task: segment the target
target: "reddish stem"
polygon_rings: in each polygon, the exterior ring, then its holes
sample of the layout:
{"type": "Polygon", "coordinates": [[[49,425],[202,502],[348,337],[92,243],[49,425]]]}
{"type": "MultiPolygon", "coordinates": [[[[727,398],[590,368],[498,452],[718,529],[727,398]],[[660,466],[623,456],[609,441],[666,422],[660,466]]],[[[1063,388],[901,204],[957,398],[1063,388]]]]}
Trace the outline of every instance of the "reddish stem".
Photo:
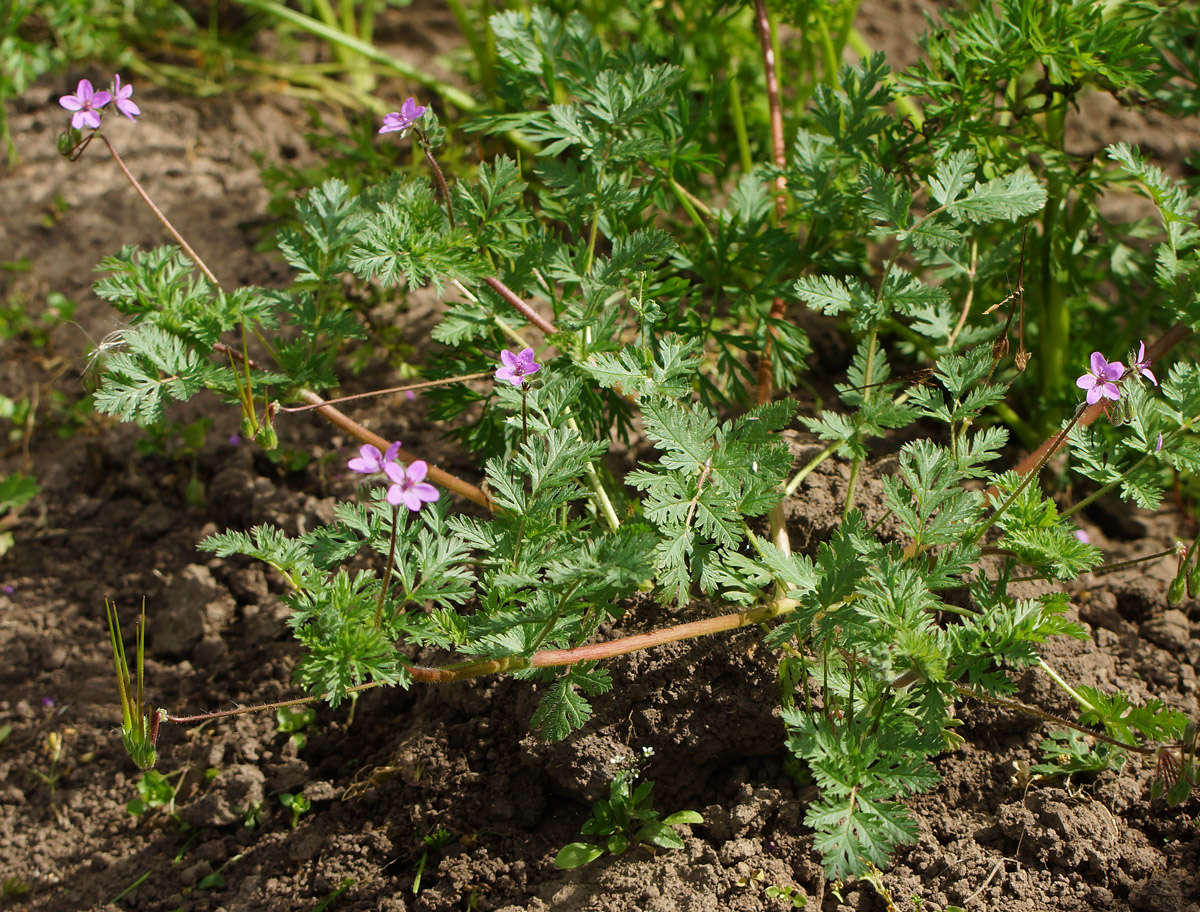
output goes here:
{"type": "Polygon", "coordinates": [[[587,661],[603,660],[669,643],[757,624],[794,610],[797,603],[789,599],[780,599],[765,606],[601,643],[595,643],[568,649],[547,650],[535,653],[528,658],[518,656],[440,667],[412,666],[408,670],[414,679],[431,683],[448,683],[488,674],[527,668],[560,667],[587,661]]]}
{"type": "Polygon", "coordinates": [[[488,277],[483,280],[525,317],[531,323],[536,326],[548,336],[559,332],[554,324],[539,315],[536,311],[513,292],[498,279],[494,277],[488,277]]]}
{"type": "MultiPolygon", "coordinates": [[[[779,83],[768,13],[764,0],[755,0],[756,23],[761,45],[769,108],[773,159],[775,166],[781,170],[786,167],[786,156],[779,83]]],[[[773,380],[770,360],[775,332],[768,327],[767,336],[760,359],[756,400],[760,404],[768,402],[773,395],[773,380]]],[[[782,220],[786,214],[785,179],[781,173],[776,179],[776,220],[782,220]]],[[[786,304],[781,297],[775,297],[772,302],[769,319],[778,320],[783,318],[786,304]]]]}
{"type": "MultiPolygon", "coordinates": [[[[366,428],[329,404],[315,392],[303,388],[299,393],[300,398],[307,403],[307,407],[315,410],[331,423],[341,428],[363,443],[374,445],[384,453],[390,446],[390,442],[366,428]]],[[[480,489],[430,464],[427,477],[430,481],[490,510],[494,508],[490,497],[480,489]]],[[[216,343],[212,349],[216,352],[229,355],[238,360],[246,360],[240,353],[222,343],[216,343]]],[[[397,452],[397,458],[409,465],[421,458],[419,454],[401,449],[397,452]]],[[[247,362],[252,369],[263,370],[261,366],[251,359],[247,362]]]]}
{"type": "MultiPolygon", "coordinates": [[[[530,657],[512,656],[499,659],[437,667],[415,666],[407,668],[414,680],[430,683],[451,683],[489,674],[538,667],[561,667],[585,661],[606,659],[682,640],[758,624],[794,610],[797,604],[794,600],[783,598],[765,606],[602,643],[590,644],[572,649],[540,651],[530,657]]],[[[187,716],[162,715],[166,721],[181,723],[198,722],[317,702],[322,698],[313,696],[234,709],[187,716]]],[[[381,682],[369,682],[345,689],[346,694],[358,693],[381,686],[381,682]]]]}
{"type": "Polygon", "coordinates": [[[127,167],[109,139],[103,133],[99,133],[100,137],[104,142],[118,166],[145,203],[152,211],[180,246],[188,257],[196,264],[216,289],[220,289],[220,284],[213,273],[162,212],[153,201],[127,167]]]}
{"type": "MultiPolygon", "coordinates": [[[[329,422],[341,428],[362,442],[373,445],[385,452],[391,443],[358,423],[327,403],[315,392],[306,389],[299,392],[300,398],[310,405],[329,422]]],[[[490,510],[495,508],[489,496],[480,489],[430,464],[427,476],[429,481],[490,510]]],[[[401,449],[397,452],[397,458],[409,465],[421,458],[419,454],[401,449]]]]}

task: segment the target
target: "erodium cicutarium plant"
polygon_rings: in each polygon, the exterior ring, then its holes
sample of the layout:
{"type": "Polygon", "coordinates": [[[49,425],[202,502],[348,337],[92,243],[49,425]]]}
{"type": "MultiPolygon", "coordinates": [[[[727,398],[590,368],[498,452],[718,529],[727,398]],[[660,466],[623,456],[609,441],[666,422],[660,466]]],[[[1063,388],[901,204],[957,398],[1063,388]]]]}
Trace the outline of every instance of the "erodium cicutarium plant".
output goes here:
{"type": "MultiPolygon", "coordinates": [[[[1071,517],[1106,492],[1154,510],[1173,474],[1200,470],[1192,428],[1200,412],[1200,370],[1168,355],[1200,317],[1193,289],[1200,245],[1192,195],[1125,145],[1110,146],[1091,179],[1145,193],[1161,215],[1155,250],[1144,253],[1147,225],[1122,253],[1154,287],[1146,327],[1103,315],[1125,346],[1146,335],[1123,365],[1067,333],[1071,302],[1038,288],[1037,334],[1025,335],[1025,300],[1059,242],[1072,176],[1027,167],[1037,157],[1007,144],[1071,103],[1057,88],[987,127],[927,69],[893,75],[879,54],[813,82],[789,146],[772,116],[769,161],[756,161],[749,142],[712,143],[711,131],[727,123],[726,96],[646,46],[607,48],[582,19],[535,9],[492,16],[497,93],[469,129],[534,151],[519,163],[502,153],[446,176],[439,150],[462,139],[413,97],[384,119],[375,141],[415,150],[418,171],[400,167],[358,192],[336,178],[309,188],[277,243],[295,278],[286,288],[225,288],[170,226],[177,248],[124,249],[103,261],[96,291],[130,320],[119,348],[103,354],[97,409],[146,424],[204,390],[240,409],[243,440],[274,448],[277,424],[313,412],[361,445],[333,521],[294,537],[270,525],[212,535],[201,547],[219,557],[250,555],[287,579],[291,628],[304,649],[294,675],[305,696],[335,706],[368,688],[452,682],[492,673],[519,676],[540,694],[530,727],[554,740],[586,726],[594,703],[616,684],[606,659],[673,641],[755,626],[778,658],[786,749],[821,789],[805,816],[831,878],[863,873],[918,833],[904,800],[938,782],[930,759],[957,742],[955,704],[974,699],[1033,714],[1079,736],[1054,748],[1090,764],[1097,744],[1111,766],[1147,758],[1169,800],[1180,802],[1195,784],[1195,729],[1179,710],[1067,680],[1040,655],[1049,637],[1084,637],[1063,584],[1104,563],[1071,517]],[[382,393],[419,390],[430,415],[476,463],[461,478],[353,420],[356,396],[334,399],[350,345],[370,345],[369,324],[347,299],[427,287],[445,301],[439,322],[422,344],[424,379],[382,393]],[[801,553],[783,506],[828,459],[845,463],[841,523],[801,553]],[[811,349],[800,311],[854,352],[832,400],[817,405],[804,378],[811,349]],[[1016,680],[1025,669],[1050,677],[1076,704],[1074,718],[1057,717],[1019,699],[1016,680]],[[895,430],[907,428],[878,506],[863,500],[860,479],[895,430]],[[1048,460],[1063,453],[1087,492],[1073,504],[1043,485],[1048,460]],[[662,611],[652,632],[622,637],[622,615],[648,592],[662,611]],[[804,432],[820,452],[797,466],[784,432],[804,432]],[[454,655],[442,665],[415,664],[413,650],[434,645],[454,655]],[[932,129],[899,86],[913,88],[940,117],[932,129]],[[1043,595],[1020,596],[1009,589],[1015,579],[1044,580],[1043,595]],[[1041,357],[1060,366],[1032,383],[1022,371],[1041,357]],[[1033,452],[1013,464],[1010,428],[1033,452]],[[618,446],[638,462],[606,458],[618,446]]],[[[1115,23],[1088,24],[1079,16],[1053,32],[1063,52],[1110,42],[1109,80],[1133,82],[1141,62],[1115,23]]],[[[102,132],[105,103],[132,117],[130,86],[114,82],[112,93],[76,88],[69,152],[102,132]]],[[[124,699],[126,738],[143,747],[158,719],[187,724],[254,708],[184,717],[124,699]]],[[[1072,216],[1073,239],[1102,223],[1082,202],[1072,216]]],[[[769,88],[764,104],[777,115],[784,97],[769,88]]],[[[1009,4],[994,4],[971,15],[1006,16],[1009,4]]],[[[1196,548],[1176,556],[1186,581],[1196,548]]],[[[1013,48],[1004,80],[1024,66],[1013,48]]],[[[775,87],[774,56],[761,59],[775,87]]],[[[931,67],[951,53],[934,46],[931,67]]],[[[990,82],[985,97],[1009,98],[990,82]]]]}

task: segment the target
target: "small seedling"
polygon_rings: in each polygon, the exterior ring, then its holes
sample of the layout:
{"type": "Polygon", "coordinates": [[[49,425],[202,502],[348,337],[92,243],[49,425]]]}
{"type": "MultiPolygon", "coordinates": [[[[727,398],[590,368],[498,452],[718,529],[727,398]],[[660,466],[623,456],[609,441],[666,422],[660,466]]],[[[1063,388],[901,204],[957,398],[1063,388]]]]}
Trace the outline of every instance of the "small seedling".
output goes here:
{"type": "MultiPolygon", "coordinates": [[[[641,770],[637,759],[616,757],[611,761],[617,768],[610,786],[610,796],[593,804],[593,814],[581,829],[582,834],[604,837],[601,844],[576,842],[566,845],[556,854],[554,865],[562,869],[572,869],[589,863],[605,853],[620,854],[632,845],[650,845],[669,850],[681,849],[685,845],[672,828],[677,825],[703,823],[700,813],[688,810],[680,811],[660,820],[649,800],[654,783],[649,781],[633,786],[641,770]]],[[[643,748],[643,759],[653,756],[652,748],[643,748]]]]}
{"type": "Polygon", "coordinates": [[[54,805],[58,783],[66,771],[59,768],[59,763],[62,758],[63,750],[63,738],[59,732],[54,731],[47,734],[43,748],[44,752],[49,759],[49,767],[47,771],[33,771],[33,776],[42,781],[49,789],[51,805],[54,805]]]}
{"type": "Polygon", "coordinates": [[[299,818],[311,808],[311,801],[302,794],[284,793],[279,796],[280,803],[285,807],[291,810],[291,815],[290,827],[294,829],[297,825],[299,818]]]}
{"type": "Polygon", "coordinates": [[[795,886],[789,885],[773,885],[766,888],[766,896],[773,898],[780,899],[791,904],[792,908],[799,909],[806,907],[808,900],[807,896],[795,886]]]}
{"type": "Polygon", "coordinates": [[[444,847],[452,839],[452,834],[444,828],[440,828],[432,834],[423,837],[424,847],[417,869],[412,888],[412,893],[416,896],[419,892],[422,878],[430,853],[444,847]]]}
{"type": "Polygon", "coordinates": [[[282,707],[276,711],[277,733],[286,733],[290,735],[289,740],[298,751],[304,748],[307,742],[307,737],[303,730],[315,721],[316,713],[314,709],[307,707],[294,708],[290,707],[282,707]]]}
{"type": "Polygon", "coordinates": [[[174,802],[177,790],[167,777],[158,771],[152,769],[145,771],[135,786],[139,796],[126,803],[126,811],[133,816],[141,816],[154,809],[165,807],[169,814],[174,814],[174,802]]]}
{"type": "Polygon", "coordinates": [[[261,823],[266,814],[267,809],[265,802],[256,802],[251,803],[244,811],[243,821],[243,825],[246,830],[253,830],[261,823]]]}

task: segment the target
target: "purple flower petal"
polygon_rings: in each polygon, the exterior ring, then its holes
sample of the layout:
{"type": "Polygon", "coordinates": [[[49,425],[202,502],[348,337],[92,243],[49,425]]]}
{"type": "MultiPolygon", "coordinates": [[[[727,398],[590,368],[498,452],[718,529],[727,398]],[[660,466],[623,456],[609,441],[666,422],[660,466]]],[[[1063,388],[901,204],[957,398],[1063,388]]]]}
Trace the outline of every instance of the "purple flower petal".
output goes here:
{"type": "Polygon", "coordinates": [[[540,365],[535,362],[533,349],[527,347],[517,355],[508,350],[502,350],[501,359],[503,366],[496,371],[495,376],[496,380],[507,380],[513,385],[518,387],[522,386],[524,376],[535,373],[541,369],[540,365]]]}
{"type": "Polygon", "coordinates": [[[417,104],[414,98],[410,97],[403,104],[400,112],[391,112],[385,115],[382,128],[377,132],[381,133],[392,132],[405,132],[412,128],[420,117],[425,113],[426,107],[417,104]]]}
{"type": "Polygon", "coordinates": [[[79,129],[87,126],[94,129],[99,128],[101,121],[99,110],[112,100],[112,95],[107,91],[96,92],[90,81],[82,78],[78,83],[75,95],[60,96],[59,102],[62,107],[75,113],[72,119],[72,128],[79,129]]]}
{"type": "Polygon", "coordinates": [[[407,478],[413,485],[423,482],[427,474],[428,466],[426,462],[422,460],[418,460],[410,464],[406,472],[407,478]]]}
{"type": "Polygon", "coordinates": [[[115,105],[118,111],[126,116],[132,121],[141,113],[140,108],[130,99],[133,92],[133,85],[122,86],[120,75],[116,74],[114,78],[114,87],[113,96],[115,100],[115,105]]]}
{"type": "Polygon", "coordinates": [[[375,474],[383,469],[383,457],[378,448],[370,444],[366,444],[360,447],[360,456],[349,460],[347,467],[352,471],[362,474],[375,474]]]}
{"type": "Polygon", "coordinates": [[[433,502],[438,500],[440,495],[436,487],[428,483],[421,483],[414,486],[413,490],[421,501],[426,502],[433,502]]]}

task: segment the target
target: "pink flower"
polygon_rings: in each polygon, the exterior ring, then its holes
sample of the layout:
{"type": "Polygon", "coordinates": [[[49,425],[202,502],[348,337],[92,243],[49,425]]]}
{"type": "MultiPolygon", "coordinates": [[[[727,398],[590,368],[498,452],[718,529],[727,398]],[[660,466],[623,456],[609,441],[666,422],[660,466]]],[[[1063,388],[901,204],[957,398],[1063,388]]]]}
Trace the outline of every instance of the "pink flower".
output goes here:
{"type": "Polygon", "coordinates": [[[427,462],[418,459],[410,465],[407,470],[397,462],[389,462],[385,467],[385,473],[393,483],[389,488],[386,495],[387,502],[395,506],[402,503],[414,512],[420,511],[424,503],[438,500],[440,494],[433,485],[424,482],[428,469],[427,462]]]}
{"type": "Polygon", "coordinates": [[[1077,387],[1087,390],[1087,403],[1092,406],[1103,398],[1115,401],[1120,400],[1120,391],[1115,382],[1123,377],[1125,369],[1120,363],[1109,363],[1103,355],[1098,351],[1091,354],[1091,369],[1077,379],[1077,387]]]}
{"type": "Polygon", "coordinates": [[[376,446],[369,444],[363,445],[360,449],[360,456],[350,459],[347,466],[351,471],[368,475],[384,472],[388,465],[394,464],[401,442],[395,441],[389,447],[386,453],[381,453],[376,446]]]}
{"type": "Polygon", "coordinates": [[[405,133],[414,126],[427,109],[426,106],[418,105],[411,96],[403,104],[400,112],[392,112],[385,115],[382,126],[378,132],[382,133],[399,131],[405,133]]]}
{"type": "Polygon", "coordinates": [[[113,100],[118,111],[126,116],[132,121],[141,113],[139,107],[131,99],[133,89],[132,85],[121,86],[121,78],[118,73],[114,78],[113,100]]]}
{"type": "Polygon", "coordinates": [[[1131,365],[1131,370],[1142,375],[1148,379],[1156,386],[1158,385],[1157,379],[1151,370],[1151,361],[1145,357],[1145,342],[1141,341],[1136,359],[1131,365]]]}
{"type": "Polygon", "coordinates": [[[1077,529],[1073,532],[1073,536],[1079,541],[1085,544],[1090,544],[1090,538],[1087,532],[1081,529],[1077,529]]]}
{"type": "Polygon", "coordinates": [[[82,78],[77,85],[76,94],[62,96],[59,100],[60,105],[67,110],[75,112],[72,121],[72,128],[81,129],[86,126],[96,129],[101,126],[101,116],[99,110],[112,101],[112,95],[107,91],[96,92],[91,82],[82,78]]]}
{"type": "Polygon", "coordinates": [[[515,355],[509,350],[502,350],[501,355],[502,366],[495,374],[496,380],[508,380],[513,386],[521,387],[525,376],[539,371],[542,367],[534,361],[534,352],[532,348],[525,348],[519,354],[515,355]]]}

